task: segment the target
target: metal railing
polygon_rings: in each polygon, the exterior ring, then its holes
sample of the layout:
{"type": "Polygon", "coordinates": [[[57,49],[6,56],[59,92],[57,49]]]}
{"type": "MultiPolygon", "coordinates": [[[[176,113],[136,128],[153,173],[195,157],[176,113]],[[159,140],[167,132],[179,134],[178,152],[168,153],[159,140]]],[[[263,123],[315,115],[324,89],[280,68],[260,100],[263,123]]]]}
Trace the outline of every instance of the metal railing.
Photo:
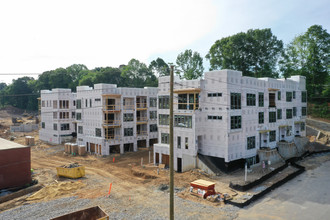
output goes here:
{"type": "Polygon", "coordinates": [[[107,119],[109,120],[103,120],[103,125],[106,126],[120,126],[121,124],[121,120],[111,120],[107,119]]]}
{"type": "Polygon", "coordinates": [[[140,131],[142,130],[139,131],[138,129],[137,134],[139,136],[149,135],[148,134],[148,132],[146,131],[140,131]]]}
{"type": "Polygon", "coordinates": [[[147,108],[147,103],[136,103],[136,107],[139,108],[147,108]]]}
{"type": "Polygon", "coordinates": [[[135,108],[134,104],[130,104],[132,105],[123,105],[123,110],[134,110],[134,106],[135,108]]]}
{"type": "Polygon", "coordinates": [[[137,122],[147,122],[148,120],[148,118],[146,117],[137,117],[136,121],[137,119],[137,122]]]}
{"type": "Polygon", "coordinates": [[[105,135],[105,139],[110,140],[116,141],[120,141],[121,136],[119,135],[105,135]]]}
{"type": "Polygon", "coordinates": [[[182,103],[178,102],[180,103],[173,103],[173,105],[177,105],[179,110],[195,110],[199,108],[199,104],[198,102],[190,103],[182,103]]]}
{"type": "Polygon", "coordinates": [[[104,111],[120,111],[121,109],[121,105],[119,104],[115,105],[104,105],[103,108],[104,111]]]}

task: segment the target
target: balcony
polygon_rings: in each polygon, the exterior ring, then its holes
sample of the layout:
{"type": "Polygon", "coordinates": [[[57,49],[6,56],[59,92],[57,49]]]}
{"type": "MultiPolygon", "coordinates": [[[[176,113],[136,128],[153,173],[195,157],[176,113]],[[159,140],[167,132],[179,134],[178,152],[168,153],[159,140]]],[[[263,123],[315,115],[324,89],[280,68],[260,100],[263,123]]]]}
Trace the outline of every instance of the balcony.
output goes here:
{"type": "Polygon", "coordinates": [[[135,123],[140,124],[144,124],[148,123],[148,118],[146,117],[137,117],[137,122],[135,123]]]}
{"type": "Polygon", "coordinates": [[[276,107],[276,97],[275,92],[279,90],[280,89],[276,89],[270,88],[268,89],[269,93],[269,107],[271,108],[276,107]]]}
{"type": "Polygon", "coordinates": [[[121,110],[121,105],[119,104],[115,105],[104,105],[103,107],[103,111],[106,112],[111,113],[109,112],[113,113],[116,112],[120,112],[121,110]]]}
{"type": "Polygon", "coordinates": [[[121,125],[121,120],[103,120],[103,127],[120,127],[121,125]]]}
{"type": "Polygon", "coordinates": [[[147,103],[136,103],[136,106],[137,110],[147,110],[147,103]]]}
{"type": "Polygon", "coordinates": [[[134,105],[123,105],[122,107],[124,111],[130,110],[134,110],[134,105]]]}
{"type": "Polygon", "coordinates": [[[106,135],[105,138],[106,140],[115,141],[120,141],[121,136],[119,135],[106,135]]]}
{"type": "Polygon", "coordinates": [[[138,136],[147,136],[148,134],[148,132],[144,130],[138,130],[137,133],[138,136]]]}
{"type": "Polygon", "coordinates": [[[199,108],[199,104],[198,102],[194,102],[186,103],[178,102],[180,103],[174,103],[174,105],[178,105],[178,110],[197,110],[199,108]]]}
{"type": "Polygon", "coordinates": [[[185,89],[177,89],[173,92],[178,94],[178,103],[174,103],[174,105],[177,105],[179,110],[195,110],[199,108],[199,98],[200,88],[189,88],[185,89]]]}

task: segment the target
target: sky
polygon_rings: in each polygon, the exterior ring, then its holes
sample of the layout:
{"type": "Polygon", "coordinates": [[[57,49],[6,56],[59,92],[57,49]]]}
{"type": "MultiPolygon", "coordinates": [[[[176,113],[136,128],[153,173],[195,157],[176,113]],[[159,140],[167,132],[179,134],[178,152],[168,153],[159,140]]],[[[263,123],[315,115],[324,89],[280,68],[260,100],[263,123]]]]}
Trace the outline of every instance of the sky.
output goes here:
{"type": "MultiPolygon", "coordinates": [[[[170,63],[174,63],[178,54],[188,49],[199,52],[203,58],[216,40],[252,29],[270,28],[275,36],[286,44],[290,42],[294,37],[305,32],[309,27],[315,24],[321,25],[330,33],[330,0],[165,0],[56,0],[0,0],[0,82],[10,83],[13,79],[24,76],[12,74],[38,74],[61,67],[65,68],[73,64],[84,64],[90,69],[109,66],[114,67],[127,63],[134,58],[149,65],[151,61],[159,57],[170,63]]],[[[204,59],[204,67],[207,72],[209,65],[208,60],[204,59]]]]}

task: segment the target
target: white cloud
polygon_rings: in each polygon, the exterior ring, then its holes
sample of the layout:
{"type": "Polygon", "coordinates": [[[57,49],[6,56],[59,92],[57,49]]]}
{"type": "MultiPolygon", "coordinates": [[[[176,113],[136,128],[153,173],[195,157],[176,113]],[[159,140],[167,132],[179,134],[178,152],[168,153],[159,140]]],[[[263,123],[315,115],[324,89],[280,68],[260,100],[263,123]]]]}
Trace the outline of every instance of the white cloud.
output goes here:
{"type": "Polygon", "coordinates": [[[127,63],[132,57],[145,62],[151,54],[166,52],[184,47],[192,43],[205,35],[213,29],[216,21],[216,11],[211,0],[187,0],[177,1],[173,0],[163,1],[149,0],[97,1],[75,1],[59,0],[55,1],[34,0],[6,1],[0,3],[0,55],[1,62],[0,73],[15,72],[40,72],[61,67],[65,67],[75,63],[82,63],[91,68],[98,66],[116,66],[127,63]]]}

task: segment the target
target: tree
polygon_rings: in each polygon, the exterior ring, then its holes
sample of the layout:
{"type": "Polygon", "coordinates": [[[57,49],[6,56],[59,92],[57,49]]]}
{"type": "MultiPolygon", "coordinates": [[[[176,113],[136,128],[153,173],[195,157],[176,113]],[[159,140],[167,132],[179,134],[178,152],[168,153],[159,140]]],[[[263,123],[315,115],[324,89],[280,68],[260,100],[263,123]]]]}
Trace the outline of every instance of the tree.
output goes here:
{"type": "Polygon", "coordinates": [[[149,69],[155,73],[157,74],[154,74],[160,77],[163,76],[169,76],[170,74],[170,69],[168,65],[163,59],[159,58],[156,58],[158,59],[152,61],[149,66],[149,69]]]}
{"type": "Polygon", "coordinates": [[[62,88],[72,88],[73,84],[72,76],[69,74],[68,73],[66,69],[62,68],[57,68],[57,69],[49,71],[47,71],[41,74],[38,79],[36,86],[39,90],[45,89],[62,88]]]}
{"type": "Polygon", "coordinates": [[[69,86],[69,88],[70,88],[75,91],[77,85],[78,87],[79,83],[79,80],[88,73],[89,70],[88,69],[85,65],[81,64],[74,64],[66,68],[67,75],[68,74],[69,74],[72,80],[69,86]]]}
{"type": "Polygon", "coordinates": [[[5,83],[0,83],[0,91],[6,88],[7,86],[7,84],[5,83]]]}
{"type": "Polygon", "coordinates": [[[206,57],[210,62],[210,70],[223,69],[232,69],[242,71],[244,76],[263,77],[278,77],[277,68],[278,60],[283,50],[283,42],[277,39],[277,37],[272,34],[271,29],[249,29],[246,34],[242,32],[232,36],[226,37],[216,41],[210,49],[206,57]]]}
{"type": "Polygon", "coordinates": [[[39,94],[34,92],[32,86],[31,82],[36,81],[31,77],[22,77],[12,81],[12,82],[13,83],[6,87],[4,96],[5,95],[7,96],[6,101],[6,103],[15,107],[26,109],[36,110],[38,105],[37,104],[37,98],[39,94]]]}
{"type": "Polygon", "coordinates": [[[179,54],[176,60],[176,63],[178,67],[176,71],[176,74],[180,75],[180,77],[188,80],[195,79],[202,77],[204,70],[203,63],[203,59],[198,52],[193,52],[189,49],[190,50],[185,50],[185,52],[179,54]],[[182,73],[183,75],[180,74],[182,73]]]}
{"type": "Polygon", "coordinates": [[[150,69],[143,63],[135,59],[131,59],[127,65],[122,68],[122,72],[121,75],[124,79],[126,83],[129,87],[136,87],[141,88],[145,86],[155,87],[159,84],[156,77],[150,69]]]}
{"type": "Polygon", "coordinates": [[[94,85],[96,73],[92,71],[89,71],[91,72],[87,72],[89,73],[85,75],[79,80],[79,85],[81,86],[85,85],[83,86],[88,86],[92,87],[94,85]]]}
{"type": "Polygon", "coordinates": [[[284,54],[282,59],[280,63],[283,76],[288,77],[292,75],[302,75],[306,77],[306,85],[309,97],[315,96],[319,96],[323,93],[325,96],[328,93],[325,88],[329,79],[330,67],[330,34],[324,29],[319,25],[313,25],[304,33],[294,38],[292,42],[287,46],[284,54]]]}

